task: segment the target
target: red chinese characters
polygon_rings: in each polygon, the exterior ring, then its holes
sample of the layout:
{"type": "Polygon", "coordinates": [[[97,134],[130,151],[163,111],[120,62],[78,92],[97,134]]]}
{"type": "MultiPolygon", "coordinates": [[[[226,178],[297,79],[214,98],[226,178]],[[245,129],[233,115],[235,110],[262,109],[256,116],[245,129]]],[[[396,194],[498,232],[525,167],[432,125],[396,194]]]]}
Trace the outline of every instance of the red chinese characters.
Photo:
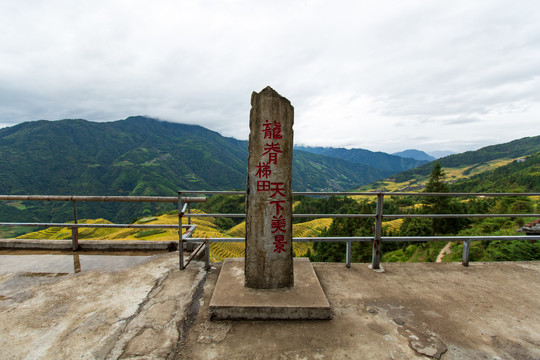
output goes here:
{"type": "Polygon", "coordinates": [[[261,155],[265,155],[268,154],[268,164],[272,163],[277,165],[277,155],[282,152],[280,148],[280,144],[272,142],[271,145],[267,143],[265,149],[264,147],[265,152],[261,155]]]}
{"type": "Polygon", "coordinates": [[[270,163],[265,163],[259,162],[259,165],[258,163],[257,168],[256,177],[263,178],[268,178],[271,174],[271,170],[269,164],[270,163]]]}
{"type": "Polygon", "coordinates": [[[277,215],[280,215],[280,211],[285,209],[280,205],[286,202],[283,200],[279,200],[277,201],[270,201],[270,204],[275,205],[275,208],[277,215]]]}
{"type": "Polygon", "coordinates": [[[258,181],[257,182],[257,191],[271,191],[272,193],[269,197],[273,198],[279,195],[285,197],[285,195],[284,191],[285,191],[283,182],[272,182],[264,180],[260,180],[258,181]]]}
{"type": "Polygon", "coordinates": [[[286,240],[285,240],[283,235],[276,235],[273,243],[275,247],[274,250],[274,252],[279,252],[277,253],[286,252],[285,248],[286,240]]]}
{"type": "Polygon", "coordinates": [[[279,217],[275,216],[273,216],[273,220],[271,222],[272,233],[275,233],[279,231],[283,233],[287,232],[286,231],[285,227],[286,225],[286,221],[282,214],[279,217]]]}
{"type": "Polygon", "coordinates": [[[272,125],[267,119],[266,122],[263,126],[264,139],[282,139],[281,130],[281,123],[276,121],[274,121],[272,125]]]}
{"type": "Polygon", "coordinates": [[[280,253],[286,252],[285,245],[288,244],[284,234],[287,232],[287,219],[283,216],[282,211],[286,209],[284,207],[286,195],[284,182],[272,181],[272,165],[278,165],[279,155],[283,153],[279,142],[282,138],[281,125],[280,121],[272,121],[267,120],[263,125],[262,131],[264,136],[265,144],[261,157],[268,155],[267,159],[260,161],[255,175],[258,179],[256,185],[256,192],[268,192],[269,203],[273,208],[274,214],[271,221],[271,228],[270,230],[274,237],[274,252],[280,253]]]}

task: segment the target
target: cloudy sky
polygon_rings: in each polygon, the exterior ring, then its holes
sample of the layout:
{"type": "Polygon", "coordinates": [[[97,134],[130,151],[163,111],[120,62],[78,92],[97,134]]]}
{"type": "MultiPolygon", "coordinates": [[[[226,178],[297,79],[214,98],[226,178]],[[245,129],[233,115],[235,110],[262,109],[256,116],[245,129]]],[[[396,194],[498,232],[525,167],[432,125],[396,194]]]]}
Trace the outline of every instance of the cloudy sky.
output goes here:
{"type": "Polygon", "coordinates": [[[292,102],[295,109],[295,143],[316,146],[358,147],[376,151],[394,152],[414,148],[426,151],[445,150],[460,152],[540,134],[540,13],[538,1],[500,0],[314,1],[247,1],[79,0],[0,0],[0,127],[41,119],[83,118],[94,121],[112,121],[135,115],[147,115],[169,121],[201,125],[226,135],[247,140],[251,93],[269,85],[292,102]]]}

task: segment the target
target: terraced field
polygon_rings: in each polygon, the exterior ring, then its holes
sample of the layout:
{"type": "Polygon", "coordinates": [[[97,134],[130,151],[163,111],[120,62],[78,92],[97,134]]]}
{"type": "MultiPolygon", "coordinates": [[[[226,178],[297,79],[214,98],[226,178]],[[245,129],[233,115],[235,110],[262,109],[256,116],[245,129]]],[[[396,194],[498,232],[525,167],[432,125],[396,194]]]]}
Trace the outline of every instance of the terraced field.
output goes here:
{"type": "MultiPolygon", "coordinates": [[[[79,239],[108,240],[132,240],[165,241],[178,240],[177,230],[171,229],[126,229],[104,228],[79,228],[79,239]]],[[[198,225],[193,234],[193,238],[225,238],[230,237],[241,238],[245,237],[245,221],[223,233],[214,222],[216,218],[210,217],[192,218],[192,223],[198,225]]],[[[210,248],[210,261],[223,261],[226,257],[244,257],[245,246],[243,242],[225,242],[221,243],[211,243],[210,248]]],[[[320,232],[331,224],[332,218],[324,218],[302,223],[293,224],[293,237],[314,237],[319,236],[320,232]]],[[[52,240],[71,239],[71,230],[66,227],[55,227],[29,233],[17,237],[21,239],[48,239],[52,240]]],[[[171,213],[158,216],[146,217],[138,220],[134,224],[177,224],[179,215],[171,213]]],[[[294,242],[293,249],[295,256],[305,256],[309,250],[313,252],[312,243],[301,242],[294,242]]],[[[93,224],[108,224],[112,223],[104,219],[84,219],[78,223],[93,224]]],[[[187,224],[188,220],[185,216],[182,224],[187,224]]],[[[193,213],[201,212],[194,209],[193,213]]]]}
{"type": "Polygon", "coordinates": [[[382,223],[382,227],[391,232],[395,234],[399,232],[399,229],[404,220],[402,219],[396,219],[394,220],[389,221],[385,221],[382,223]]]}
{"type": "MultiPolygon", "coordinates": [[[[212,261],[221,261],[226,258],[231,257],[243,257],[245,253],[245,246],[243,242],[237,242],[233,243],[213,243],[210,247],[210,255],[212,261]]],[[[330,226],[332,219],[328,218],[323,218],[307,222],[295,224],[293,224],[293,237],[315,237],[319,236],[321,231],[330,226]]],[[[306,256],[308,250],[313,251],[313,247],[312,243],[302,242],[294,242],[293,247],[294,254],[299,257],[306,256]]],[[[245,237],[245,222],[242,222],[229,230],[227,233],[228,237],[245,237]]]]}
{"type": "MultiPolygon", "coordinates": [[[[474,175],[506,165],[518,159],[517,157],[512,159],[498,159],[478,164],[453,168],[447,167],[442,167],[446,175],[445,181],[452,182],[462,179],[468,178],[474,175]]],[[[416,179],[412,179],[402,182],[397,182],[386,179],[388,180],[379,181],[359,188],[358,191],[374,191],[378,190],[391,192],[404,191],[421,191],[427,183],[429,179],[429,175],[416,179]]],[[[355,198],[366,198],[364,197],[352,197],[355,198]]]]}
{"type": "MultiPolygon", "coordinates": [[[[40,231],[32,232],[18,236],[19,239],[45,239],[56,240],[71,239],[71,230],[66,227],[52,227],[40,231]]],[[[109,238],[115,235],[117,229],[101,228],[79,228],[79,238],[89,239],[98,238],[109,238]]],[[[112,223],[104,219],[85,219],[78,222],[84,224],[108,224],[112,223]]]]}

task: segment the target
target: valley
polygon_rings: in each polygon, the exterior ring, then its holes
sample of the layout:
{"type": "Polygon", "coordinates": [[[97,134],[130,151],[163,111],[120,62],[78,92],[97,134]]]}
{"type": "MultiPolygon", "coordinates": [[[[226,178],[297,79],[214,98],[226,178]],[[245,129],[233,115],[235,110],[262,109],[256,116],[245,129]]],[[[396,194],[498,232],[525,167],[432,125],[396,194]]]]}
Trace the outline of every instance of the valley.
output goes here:
{"type": "MultiPolygon", "coordinates": [[[[0,194],[155,195],[174,196],[178,190],[231,190],[244,188],[247,156],[247,142],[225,137],[199,126],[168,123],[139,116],[107,123],[94,123],[84,120],[39,121],[20,124],[10,128],[0,129],[0,164],[5,171],[0,179],[0,194]]],[[[540,192],[540,135],[445,157],[433,162],[359,149],[323,148],[296,148],[293,157],[293,191],[352,191],[422,192],[428,189],[435,164],[441,164],[440,188],[450,192],[540,192]]],[[[439,209],[419,198],[387,196],[384,205],[386,214],[420,214],[428,212],[476,213],[540,213],[538,197],[513,199],[469,198],[452,199],[439,209]]],[[[78,205],[79,216],[89,222],[142,223],[176,223],[177,217],[174,204],[111,204],[88,203],[78,205]]],[[[0,218],[4,221],[29,222],[63,222],[72,219],[72,205],[21,201],[0,201],[0,218]]],[[[294,220],[294,237],[335,236],[373,236],[373,223],[365,219],[318,219],[309,221],[294,220]]],[[[346,197],[296,197],[294,205],[296,213],[375,213],[374,201],[360,196],[346,197]]],[[[493,235],[516,234],[516,229],[535,218],[470,219],[445,223],[439,235],[493,235]]],[[[474,242],[471,249],[471,261],[540,259],[538,244],[474,242]]],[[[446,242],[429,243],[386,243],[382,261],[435,261],[446,242]]],[[[148,230],[80,229],[80,239],[127,239],[153,241],[177,239],[177,234],[170,230],[148,230]]],[[[193,237],[244,237],[244,225],[236,219],[216,218],[193,218],[198,227],[193,237]]],[[[383,236],[433,236],[433,222],[428,219],[399,219],[383,221],[383,236]]],[[[344,261],[344,244],[296,243],[294,249],[296,256],[309,256],[315,261],[344,261]]],[[[0,228],[1,237],[69,239],[72,235],[68,229],[56,229],[0,228]]],[[[210,197],[207,204],[201,204],[194,210],[209,213],[242,213],[244,197],[223,197],[219,196],[210,197]]],[[[212,261],[243,255],[243,243],[215,243],[211,245],[212,261]]],[[[353,262],[369,262],[370,245],[357,243],[353,247],[353,262]]],[[[453,243],[441,261],[458,261],[463,244],[453,243]]]]}

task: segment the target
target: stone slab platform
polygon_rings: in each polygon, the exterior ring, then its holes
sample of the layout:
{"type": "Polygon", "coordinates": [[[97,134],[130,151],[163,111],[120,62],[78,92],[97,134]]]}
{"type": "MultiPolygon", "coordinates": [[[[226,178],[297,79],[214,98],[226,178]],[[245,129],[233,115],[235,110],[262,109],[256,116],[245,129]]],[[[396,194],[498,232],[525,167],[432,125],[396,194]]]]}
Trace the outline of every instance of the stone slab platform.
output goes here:
{"type": "Polygon", "coordinates": [[[332,315],[331,308],[311,263],[308,258],[294,258],[294,287],[277,289],[252,289],[244,286],[244,258],[230,258],[225,259],[209,305],[210,316],[211,320],[262,320],[315,319],[320,320],[331,319],[332,315]]]}

